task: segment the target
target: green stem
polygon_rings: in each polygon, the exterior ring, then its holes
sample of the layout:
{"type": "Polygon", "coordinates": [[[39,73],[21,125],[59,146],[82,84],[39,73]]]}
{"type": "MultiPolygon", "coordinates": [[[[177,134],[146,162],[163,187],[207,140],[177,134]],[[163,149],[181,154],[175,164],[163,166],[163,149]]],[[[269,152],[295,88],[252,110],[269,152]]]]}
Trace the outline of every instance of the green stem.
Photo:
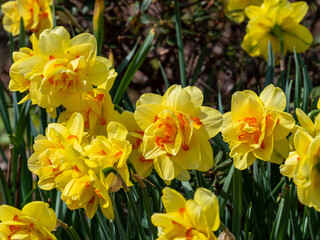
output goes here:
{"type": "Polygon", "coordinates": [[[58,219],[57,218],[58,225],[65,229],[71,240],[80,240],[80,238],[76,231],[75,230],[72,226],[70,227],[65,223],[58,219]]]}
{"type": "Polygon", "coordinates": [[[117,170],[111,167],[110,167],[103,169],[103,172],[105,176],[105,177],[112,172],[120,178],[122,182],[122,186],[125,192],[130,206],[131,206],[133,213],[134,218],[137,225],[138,231],[140,236],[142,240],[146,240],[145,234],[142,226],[141,219],[142,219],[138,211],[134,201],[133,195],[120,174],[119,174],[117,170]]]}
{"type": "Polygon", "coordinates": [[[243,192],[242,185],[242,174],[241,170],[235,169],[234,168],[233,183],[233,192],[232,196],[233,200],[233,213],[232,228],[232,232],[235,236],[239,236],[240,235],[241,223],[242,202],[242,190],[243,192]]]}

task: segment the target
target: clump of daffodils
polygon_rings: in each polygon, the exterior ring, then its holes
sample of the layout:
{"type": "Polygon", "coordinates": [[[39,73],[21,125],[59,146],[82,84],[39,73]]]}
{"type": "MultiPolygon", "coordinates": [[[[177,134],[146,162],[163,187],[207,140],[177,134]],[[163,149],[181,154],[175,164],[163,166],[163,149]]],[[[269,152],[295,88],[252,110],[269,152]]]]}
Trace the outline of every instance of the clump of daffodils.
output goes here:
{"type": "Polygon", "coordinates": [[[297,130],[294,135],[293,140],[295,151],[292,151],[284,164],[280,166],[280,171],[283,175],[293,179],[294,182],[297,186],[297,192],[300,202],[310,207],[314,207],[318,211],[320,211],[320,191],[319,187],[320,175],[320,138],[319,134],[320,130],[320,115],[317,116],[314,124],[312,121],[304,112],[299,109],[296,109],[296,113],[301,126],[297,126],[297,130]]]}
{"type": "Polygon", "coordinates": [[[134,116],[139,129],[135,129],[136,146],[141,151],[143,158],[140,158],[141,162],[145,162],[149,164],[152,160],[155,169],[161,178],[168,182],[176,178],[183,180],[188,180],[190,176],[187,170],[194,169],[201,171],[208,171],[213,163],[213,152],[209,140],[219,132],[222,122],[222,116],[220,112],[209,107],[202,106],[203,100],[203,95],[200,89],[196,87],[189,87],[183,88],[177,85],[172,85],[166,92],[163,97],[156,94],[143,94],[137,102],[137,107],[134,116]]]}
{"type": "Polygon", "coordinates": [[[28,92],[26,96],[21,102],[31,99],[32,103],[46,109],[52,118],[56,117],[56,108],[62,105],[66,108],[74,108],[74,102],[80,103],[86,98],[86,94],[93,91],[94,87],[104,84],[106,91],[110,90],[116,76],[111,61],[103,57],[96,56],[97,46],[96,40],[94,36],[88,33],[82,33],[71,39],[69,33],[62,27],[57,27],[52,30],[47,29],[41,33],[39,39],[33,34],[30,39],[34,49],[25,48],[21,48],[19,52],[14,52],[13,55],[14,64],[10,67],[10,74],[11,80],[8,87],[12,91],[28,92]]]}
{"type": "Polygon", "coordinates": [[[244,10],[249,19],[249,22],[246,29],[246,33],[242,45],[243,49],[251,56],[263,56],[267,61],[268,57],[268,42],[271,42],[274,53],[281,53],[286,54],[287,51],[293,52],[294,50],[299,53],[307,50],[310,46],[313,40],[313,38],[310,32],[307,28],[300,24],[301,21],[308,11],[308,5],[304,1],[292,3],[286,0],[266,0],[259,6],[250,6],[244,10]],[[283,49],[281,51],[281,41],[283,45],[283,49]]]}
{"type": "Polygon", "coordinates": [[[217,238],[212,232],[215,231],[219,228],[220,224],[219,211],[219,206],[217,198],[212,192],[204,188],[198,188],[195,193],[194,198],[186,201],[182,195],[175,190],[168,188],[163,189],[163,193],[162,200],[166,213],[154,213],[151,219],[153,224],[158,227],[158,239],[208,239],[212,240],[217,238]]]}
{"type": "Polygon", "coordinates": [[[22,210],[6,205],[0,205],[0,239],[39,239],[54,240],[58,239],[50,232],[55,229],[57,222],[57,218],[53,209],[49,208],[49,205],[50,204],[38,201],[34,201],[36,202],[31,202],[25,205],[22,210]]]}
{"type": "Polygon", "coordinates": [[[68,121],[63,123],[52,123],[48,125],[45,136],[40,135],[35,139],[34,148],[34,152],[28,161],[28,166],[31,172],[39,176],[39,180],[38,184],[41,189],[49,190],[56,188],[62,192],[61,199],[65,201],[68,207],[73,210],[75,209],[84,208],[88,217],[93,217],[99,205],[102,211],[108,219],[114,219],[111,200],[109,196],[108,190],[117,178],[113,173],[105,177],[102,170],[109,167],[115,168],[124,180],[127,185],[132,185],[129,179],[129,173],[126,161],[131,151],[131,145],[126,139],[128,131],[122,124],[115,122],[110,122],[106,127],[106,136],[90,136],[84,131],[85,123],[83,117],[80,113],[74,113],[68,121]]]}
{"type": "Polygon", "coordinates": [[[229,156],[233,158],[235,167],[242,170],[250,166],[257,158],[266,161],[274,162],[278,164],[282,163],[283,159],[287,157],[289,153],[289,144],[286,137],[295,126],[295,122],[293,118],[290,114],[283,112],[286,105],[286,99],[284,93],[280,88],[269,85],[262,91],[259,97],[252,90],[239,91],[233,94],[230,112],[223,114],[224,121],[222,131],[223,138],[229,145],[231,151],[229,156]]]}

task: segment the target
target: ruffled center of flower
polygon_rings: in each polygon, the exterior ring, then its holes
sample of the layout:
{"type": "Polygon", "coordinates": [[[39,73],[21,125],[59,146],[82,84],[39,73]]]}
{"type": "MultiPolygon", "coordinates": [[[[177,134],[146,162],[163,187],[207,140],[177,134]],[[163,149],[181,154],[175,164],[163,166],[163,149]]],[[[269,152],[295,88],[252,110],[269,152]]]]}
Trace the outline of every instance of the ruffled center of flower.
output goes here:
{"type": "Polygon", "coordinates": [[[171,116],[167,116],[163,118],[158,117],[158,115],[157,115],[154,120],[155,126],[159,129],[155,132],[157,133],[155,139],[157,146],[163,148],[165,144],[171,144],[175,142],[175,138],[178,132],[178,128],[177,124],[171,116]]]}
{"type": "Polygon", "coordinates": [[[86,59],[82,56],[76,56],[76,60],[69,61],[67,58],[63,59],[55,59],[55,57],[51,55],[49,58],[50,61],[45,65],[43,73],[41,76],[43,78],[40,87],[40,91],[46,94],[53,94],[58,92],[62,90],[69,92],[81,92],[85,90],[84,82],[88,74],[81,71],[86,64],[86,59]]]}
{"type": "Polygon", "coordinates": [[[239,141],[243,141],[248,142],[251,144],[258,144],[261,134],[262,134],[260,128],[259,123],[257,123],[257,121],[255,117],[250,117],[252,118],[247,117],[243,119],[238,121],[235,126],[237,133],[239,141]]]}

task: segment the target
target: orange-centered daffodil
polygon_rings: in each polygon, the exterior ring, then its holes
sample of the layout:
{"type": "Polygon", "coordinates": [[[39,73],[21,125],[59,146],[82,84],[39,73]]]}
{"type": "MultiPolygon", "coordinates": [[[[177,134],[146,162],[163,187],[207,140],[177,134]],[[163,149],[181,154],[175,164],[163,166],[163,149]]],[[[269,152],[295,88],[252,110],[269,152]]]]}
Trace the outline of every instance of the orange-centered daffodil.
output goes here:
{"type": "Polygon", "coordinates": [[[185,200],[182,195],[175,190],[168,188],[163,189],[163,193],[162,200],[166,213],[154,213],[151,219],[153,224],[158,227],[158,239],[174,240],[183,239],[193,240],[200,239],[206,239],[213,240],[218,238],[212,233],[220,227],[219,206],[217,198],[214,194],[207,189],[203,188],[198,188],[195,193],[194,199],[185,200]]]}
{"type": "Polygon", "coordinates": [[[188,169],[196,169],[200,171],[208,171],[213,163],[213,152],[210,144],[208,140],[219,132],[220,127],[222,123],[222,116],[220,112],[211,108],[202,106],[203,99],[203,95],[200,89],[196,87],[189,87],[183,88],[177,85],[172,85],[166,92],[163,97],[155,94],[143,94],[137,103],[137,107],[134,113],[134,117],[143,134],[141,149],[144,159],[153,159],[154,166],[160,177],[166,181],[170,181],[177,177],[181,180],[189,179],[188,169]]]}
{"type": "Polygon", "coordinates": [[[112,63],[107,59],[96,55],[97,42],[94,36],[88,33],[83,33],[71,39],[69,33],[62,27],[57,27],[51,31],[47,29],[41,33],[39,39],[35,35],[31,36],[31,41],[34,49],[23,48],[18,52],[13,52],[13,58],[15,62],[12,66],[10,73],[11,79],[9,85],[10,91],[18,91],[22,92],[28,90],[28,95],[22,100],[24,101],[30,98],[33,104],[37,104],[45,109],[50,113],[52,117],[56,117],[56,112],[55,108],[62,105],[66,108],[72,108],[74,102],[80,102],[87,96],[82,93],[92,92],[94,87],[105,83],[109,92],[116,75],[115,72],[111,69],[112,63]]]}
{"type": "Polygon", "coordinates": [[[0,238],[4,240],[17,239],[25,239],[40,240],[44,239],[49,240],[54,240],[58,239],[50,232],[55,229],[57,222],[57,218],[53,209],[49,208],[49,205],[50,204],[38,201],[34,201],[36,202],[31,202],[25,205],[22,210],[17,209],[13,207],[6,205],[0,205],[0,238]]]}
{"type": "Polygon", "coordinates": [[[235,167],[242,170],[248,167],[258,158],[262,160],[274,162],[279,164],[289,155],[289,144],[286,137],[293,128],[295,124],[294,120],[290,114],[283,112],[286,105],[285,93],[279,88],[269,84],[258,97],[253,91],[247,90],[233,94],[232,99],[231,112],[225,113],[222,131],[223,138],[229,145],[231,151],[229,156],[233,158],[235,167]]]}

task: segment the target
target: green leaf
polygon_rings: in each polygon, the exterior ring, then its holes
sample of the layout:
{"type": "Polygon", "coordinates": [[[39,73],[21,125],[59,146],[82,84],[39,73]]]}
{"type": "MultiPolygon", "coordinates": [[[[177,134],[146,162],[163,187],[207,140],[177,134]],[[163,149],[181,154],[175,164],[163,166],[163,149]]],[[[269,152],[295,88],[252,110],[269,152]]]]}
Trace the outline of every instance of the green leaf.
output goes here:
{"type": "Polygon", "coordinates": [[[8,111],[8,107],[6,102],[4,92],[3,84],[1,81],[0,86],[0,113],[6,130],[7,134],[12,134],[11,126],[10,123],[10,119],[8,111]]]}
{"type": "Polygon", "coordinates": [[[195,68],[189,85],[192,86],[196,83],[198,77],[201,71],[201,67],[202,68],[205,57],[207,54],[207,45],[205,45],[202,49],[199,57],[195,68]]]}
{"type": "Polygon", "coordinates": [[[236,236],[240,236],[241,228],[241,223],[242,203],[242,174],[241,170],[236,169],[234,170],[233,179],[233,188],[232,195],[233,203],[232,201],[233,208],[232,227],[232,233],[236,236]]]}
{"type": "Polygon", "coordinates": [[[301,76],[300,67],[296,51],[294,50],[295,68],[296,73],[295,76],[295,87],[294,104],[294,110],[300,107],[301,95],[301,76]]]}
{"type": "Polygon", "coordinates": [[[176,34],[178,50],[179,66],[180,78],[182,88],[187,86],[187,84],[185,69],[185,65],[184,54],[183,50],[184,50],[182,38],[182,31],[181,22],[180,11],[178,3],[178,0],[174,0],[174,4],[175,22],[176,34]]]}
{"type": "Polygon", "coordinates": [[[270,40],[268,43],[268,56],[267,69],[265,82],[264,84],[264,88],[270,84],[273,84],[274,73],[275,63],[272,47],[270,40]]]}
{"type": "Polygon", "coordinates": [[[145,59],[151,48],[153,39],[154,37],[154,29],[151,29],[148,35],[142,45],[133,59],[124,75],[124,76],[121,82],[113,100],[114,105],[115,104],[119,104],[120,101],[134,75],[141,65],[145,59]]]}

